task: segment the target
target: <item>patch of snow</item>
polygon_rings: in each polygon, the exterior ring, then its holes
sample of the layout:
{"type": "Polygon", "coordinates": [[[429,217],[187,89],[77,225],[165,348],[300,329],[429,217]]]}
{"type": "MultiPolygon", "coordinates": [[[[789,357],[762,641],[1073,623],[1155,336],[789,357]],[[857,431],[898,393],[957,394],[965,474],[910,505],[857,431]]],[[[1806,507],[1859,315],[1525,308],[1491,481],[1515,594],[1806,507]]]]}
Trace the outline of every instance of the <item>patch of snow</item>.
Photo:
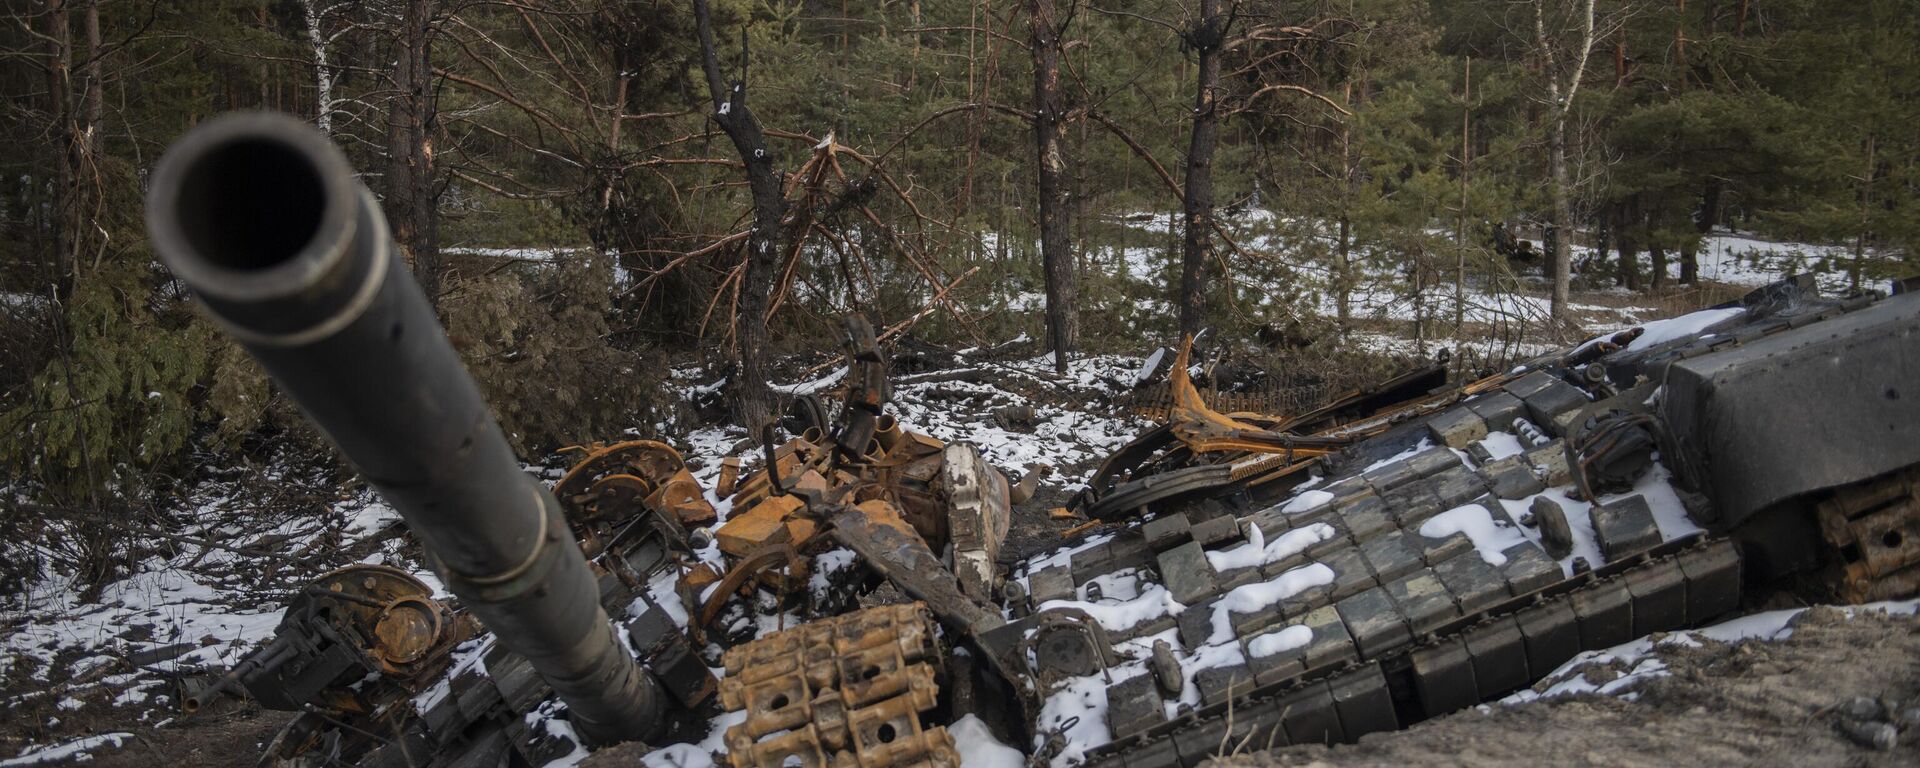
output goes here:
{"type": "Polygon", "coordinates": [[[954,739],[961,758],[961,768],[1026,768],[1026,754],[1001,742],[977,715],[967,714],[946,728],[954,739]]]}
{"type": "MultiPolygon", "coordinates": [[[[677,568],[670,568],[652,577],[648,586],[648,597],[665,612],[678,626],[687,627],[690,621],[689,614],[676,587],[679,576],[677,568]]],[[[631,607],[628,612],[638,616],[640,606],[631,607]]]]}
{"type": "Polygon", "coordinates": [[[1305,646],[1312,641],[1312,630],[1304,625],[1293,625],[1277,632],[1271,632],[1259,636],[1248,642],[1248,652],[1252,657],[1261,658],[1305,646]]]}
{"type": "Polygon", "coordinates": [[[119,748],[128,740],[133,738],[134,734],[126,732],[114,732],[83,737],[69,741],[38,748],[29,747],[16,757],[0,761],[0,768],[14,768],[18,766],[27,766],[88,761],[92,759],[92,751],[103,747],[119,748]]]}
{"type": "Polygon", "coordinates": [[[1492,431],[1479,442],[1494,461],[1523,453],[1527,449],[1522,444],[1518,436],[1506,431],[1492,431]]]}
{"type": "Polygon", "coordinates": [[[1072,608],[1084,611],[1109,632],[1120,633],[1146,622],[1168,615],[1177,615],[1187,607],[1176,602],[1166,588],[1157,584],[1144,584],[1136,596],[1126,599],[1103,598],[1099,601],[1073,600],[1054,600],[1045,602],[1035,608],[1036,612],[1057,608],[1072,608]]]}
{"type": "Polygon", "coordinates": [[[1746,310],[1739,308],[1703,310],[1672,318],[1645,323],[1639,326],[1644,329],[1643,334],[1628,345],[1627,350],[1647,349],[1670,341],[1697,336],[1709,328],[1741,316],[1746,310]]]}
{"type": "Polygon", "coordinates": [[[1504,566],[1507,559],[1503,553],[1507,548],[1526,542],[1527,538],[1512,526],[1495,520],[1490,511],[1479,503],[1461,506],[1441,513],[1423,523],[1418,531],[1427,538],[1442,539],[1455,534],[1464,534],[1472,543],[1482,560],[1495,567],[1504,566]]]}
{"type": "Polygon", "coordinates": [[[1337,534],[1333,527],[1325,523],[1316,523],[1310,526],[1287,531],[1270,544],[1264,541],[1264,534],[1257,525],[1248,525],[1247,530],[1248,542],[1231,549],[1206,552],[1208,562],[1216,572],[1223,572],[1240,568],[1260,566],[1281,561],[1337,534]]]}
{"type": "Polygon", "coordinates": [[[1281,513],[1293,514],[1317,509],[1332,501],[1336,497],[1331,493],[1319,490],[1309,490],[1295,496],[1282,507],[1281,513]]]}
{"type": "Polygon", "coordinates": [[[1548,489],[1536,495],[1517,500],[1500,500],[1501,508],[1507,519],[1515,524],[1517,532],[1536,544],[1540,543],[1539,526],[1529,527],[1518,525],[1518,521],[1530,512],[1530,507],[1534,500],[1543,497],[1555,503],[1563,510],[1574,543],[1568,555],[1558,560],[1564,576],[1573,576],[1573,560],[1584,557],[1591,566],[1598,567],[1606,562],[1600,551],[1590,518],[1591,503],[1573,498],[1576,489],[1571,485],[1548,489]]]}
{"type": "Polygon", "coordinates": [[[1148,673],[1144,663],[1136,661],[1110,668],[1105,675],[1097,674],[1068,680],[1044,701],[1036,725],[1034,749],[1039,748],[1053,731],[1062,732],[1067,746],[1053,761],[1052,768],[1063,768],[1083,762],[1087,751],[1111,742],[1111,734],[1107,727],[1108,691],[1114,684],[1148,673]]]}
{"type": "Polygon", "coordinates": [[[1318,562],[1289,570],[1271,580],[1237,587],[1226,594],[1212,607],[1210,643],[1229,642],[1234,636],[1231,621],[1232,613],[1251,614],[1272,606],[1309,588],[1332,584],[1336,575],[1329,566],[1318,562]]]}

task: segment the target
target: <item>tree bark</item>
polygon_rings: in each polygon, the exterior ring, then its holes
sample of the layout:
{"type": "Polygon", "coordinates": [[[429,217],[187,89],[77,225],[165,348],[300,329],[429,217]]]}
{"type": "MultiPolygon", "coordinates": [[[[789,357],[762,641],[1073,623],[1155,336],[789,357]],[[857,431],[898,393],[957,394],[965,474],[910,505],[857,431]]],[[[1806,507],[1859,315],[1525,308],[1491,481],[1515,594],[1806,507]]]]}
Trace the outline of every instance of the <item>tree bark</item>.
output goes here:
{"type": "Polygon", "coordinates": [[[1867,258],[1866,247],[1871,235],[1871,212],[1874,201],[1874,181],[1876,166],[1876,137],[1869,131],[1865,144],[1865,168],[1861,179],[1859,228],[1856,234],[1852,259],[1848,270],[1850,291],[1858,293],[1862,288],[1864,266],[1867,258]]]}
{"type": "Polygon", "coordinates": [[[104,113],[102,45],[100,19],[99,0],[89,0],[83,18],[83,28],[85,40],[85,64],[80,73],[82,77],[83,108],[79,127],[80,145],[85,154],[86,165],[93,165],[101,153],[103,144],[100,126],[104,113]]]}
{"type": "Polygon", "coordinates": [[[1461,145],[1459,161],[1459,209],[1457,214],[1455,235],[1456,261],[1454,300],[1454,333],[1464,336],[1465,303],[1464,286],[1467,267],[1467,242],[1470,168],[1471,160],[1471,55],[1464,58],[1461,128],[1461,145]]]}
{"type": "Polygon", "coordinates": [[[1030,47],[1034,73],[1034,131],[1037,160],[1038,211],[1046,299],[1047,333],[1056,371],[1065,374],[1070,356],[1077,345],[1076,278],[1070,239],[1070,215],[1067,197],[1068,176],[1064,152],[1065,112],[1060,75],[1062,51],[1061,37],[1066,24],[1056,19],[1054,0],[1029,0],[1030,47]]]}
{"type": "Polygon", "coordinates": [[[430,47],[433,21],[432,0],[405,0],[396,36],[394,80],[395,91],[388,114],[388,188],[385,203],[394,239],[402,250],[430,302],[437,306],[444,271],[437,245],[438,212],[434,153],[431,143],[431,124],[435,121],[430,47]]]}
{"type": "Polygon", "coordinates": [[[1629,290],[1639,290],[1639,283],[1637,256],[1637,249],[1631,229],[1636,223],[1634,219],[1634,208],[1631,203],[1623,201],[1615,203],[1614,210],[1615,219],[1614,236],[1618,257],[1616,284],[1624,286],[1629,290]]]}
{"type": "Polygon", "coordinates": [[[1570,182],[1566,154],[1566,121],[1563,117],[1552,120],[1549,127],[1549,142],[1552,212],[1552,229],[1556,236],[1552,239],[1551,256],[1552,289],[1551,300],[1551,316],[1557,320],[1565,318],[1570,291],[1572,214],[1570,182]]]}
{"type": "Polygon", "coordinates": [[[308,39],[312,51],[315,85],[315,122],[322,132],[331,135],[333,131],[332,118],[334,109],[333,88],[334,74],[329,59],[330,40],[324,33],[322,25],[322,9],[316,7],[317,0],[300,0],[308,39]]]}
{"type": "Polygon", "coordinates": [[[1551,249],[1550,273],[1553,281],[1550,314],[1555,321],[1567,320],[1570,286],[1572,224],[1571,185],[1567,163],[1567,124],[1572,104],[1580,86],[1593,44],[1594,26],[1594,0],[1585,0],[1577,6],[1580,16],[1580,28],[1573,43],[1573,63],[1563,86],[1555,65],[1555,45],[1545,27],[1545,0],[1534,0],[1534,17],[1536,42],[1543,60],[1550,107],[1548,118],[1548,153],[1552,208],[1552,227],[1558,235],[1551,249]]]}
{"type": "Polygon", "coordinates": [[[1657,291],[1665,286],[1667,279],[1667,269],[1668,263],[1666,251],[1662,245],[1657,241],[1650,244],[1651,277],[1650,284],[1651,290],[1657,291]]]}
{"type": "Polygon", "coordinates": [[[1211,232],[1214,213],[1212,164],[1217,142],[1218,122],[1217,96],[1220,85],[1220,49],[1226,35],[1228,20],[1222,12],[1219,0],[1200,0],[1200,14],[1195,26],[1185,33],[1187,45],[1197,53],[1198,73],[1191,136],[1186,169],[1184,199],[1184,230],[1180,295],[1180,330],[1183,336],[1197,335],[1206,324],[1208,268],[1213,257],[1211,232]]]}
{"type": "MultiPolygon", "coordinates": [[[[1342,155],[1337,239],[1335,253],[1333,288],[1336,310],[1336,323],[1339,332],[1344,339],[1351,329],[1351,293],[1354,284],[1352,267],[1351,204],[1356,172],[1351,142],[1351,121],[1340,121],[1339,138],[1342,155]]],[[[1352,82],[1343,84],[1342,104],[1350,107],[1352,102],[1352,82]]]]}
{"type": "MultiPolygon", "coordinates": [[[[779,236],[786,205],[772,155],[767,151],[764,132],[747,103],[744,62],[740,79],[723,87],[708,0],[694,0],[697,31],[701,47],[702,67],[714,111],[711,118],[729,138],[745,166],[754,212],[754,224],[748,238],[739,278],[736,308],[736,375],[728,388],[735,417],[755,435],[772,420],[773,395],[768,383],[764,358],[769,337],[767,311],[779,264],[779,236]]],[[[748,60],[743,33],[742,62],[748,60]]]]}
{"type": "Polygon", "coordinates": [[[69,295],[78,231],[77,221],[79,208],[75,156],[75,128],[71,103],[72,71],[72,44],[70,26],[70,10],[66,0],[49,0],[46,16],[47,74],[50,114],[54,123],[55,179],[51,233],[53,258],[49,266],[55,301],[62,301],[69,295]]]}

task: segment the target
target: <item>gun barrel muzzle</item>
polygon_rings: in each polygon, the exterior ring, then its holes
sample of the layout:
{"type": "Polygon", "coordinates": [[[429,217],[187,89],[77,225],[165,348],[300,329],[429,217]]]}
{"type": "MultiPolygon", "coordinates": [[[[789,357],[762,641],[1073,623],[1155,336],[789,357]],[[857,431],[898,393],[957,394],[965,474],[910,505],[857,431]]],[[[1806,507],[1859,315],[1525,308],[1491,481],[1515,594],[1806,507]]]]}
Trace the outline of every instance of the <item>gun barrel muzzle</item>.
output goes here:
{"type": "Polygon", "coordinates": [[[170,146],[151,176],[146,219],[154,248],[215,321],[243,345],[409,525],[449,588],[513,651],[527,658],[566,702],[581,734],[597,743],[646,738],[658,732],[662,702],[656,683],[619,641],[598,601],[598,588],[552,494],[525,473],[393,243],[374,197],[354,176],[347,159],[323,133],[289,115],[261,112],[224,115],[194,128],[170,146]]]}

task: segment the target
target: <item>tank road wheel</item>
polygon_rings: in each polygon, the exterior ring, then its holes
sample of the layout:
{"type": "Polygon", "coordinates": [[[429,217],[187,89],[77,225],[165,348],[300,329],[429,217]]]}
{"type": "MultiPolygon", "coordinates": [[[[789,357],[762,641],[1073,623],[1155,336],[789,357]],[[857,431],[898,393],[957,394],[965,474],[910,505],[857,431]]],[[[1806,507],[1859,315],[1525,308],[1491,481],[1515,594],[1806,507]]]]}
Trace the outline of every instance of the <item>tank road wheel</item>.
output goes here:
{"type": "Polygon", "coordinates": [[[643,499],[671,480],[686,467],[680,454],[667,444],[649,440],[636,440],[601,446],[586,446],[586,457],[573,467],[554,487],[554,493],[573,524],[578,525],[613,516],[623,516],[637,511],[628,506],[635,495],[643,499]],[[624,481],[608,484],[603,482],[616,476],[629,476],[640,481],[643,487],[636,489],[624,481]]]}

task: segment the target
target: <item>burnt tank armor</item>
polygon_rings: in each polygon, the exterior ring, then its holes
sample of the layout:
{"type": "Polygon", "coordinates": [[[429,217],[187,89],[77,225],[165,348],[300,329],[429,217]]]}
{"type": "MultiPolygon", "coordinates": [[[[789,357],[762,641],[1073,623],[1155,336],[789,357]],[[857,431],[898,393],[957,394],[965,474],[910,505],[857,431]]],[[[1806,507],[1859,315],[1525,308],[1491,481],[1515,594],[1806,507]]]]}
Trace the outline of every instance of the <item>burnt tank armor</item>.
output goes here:
{"type": "MultiPolygon", "coordinates": [[[[1069,651],[1040,665],[1081,662],[1106,688],[1105,743],[1085,754],[1090,765],[1136,768],[1192,766],[1222,750],[1348,741],[1504,697],[1529,686],[1577,655],[1657,632],[1699,626],[1738,608],[1745,591],[1757,585],[1816,583],[1832,597],[1853,601],[1912,595],[1920,574],[1920,410],[1909,391],[1920,378],[1920,297],[1823,299],[1807,277],[1755,291],[1672,339],[1641,338],[1638,328],[1531,361],[1515,370],[1385,408],[1385,420],[1349,412],[1350,423],[1372,434],[1304,463],[1292,455],[1251,471],[1260,454],[1191,451],[1193,429],[1176,441],[1163,426],[1118,452],[1082,503],[1096,514],[1132,521],[1120,532],[1089,537],[1060,554],[1034,558],[1017,574],[1027,593],[1015,611],[1086,610],[1163,598],[1182,607],[1104,629],[1114,648],[1110,661],[1069,651]]],[[[1062,728],[1042,716],[1036,733],[1062,728]]]]}

